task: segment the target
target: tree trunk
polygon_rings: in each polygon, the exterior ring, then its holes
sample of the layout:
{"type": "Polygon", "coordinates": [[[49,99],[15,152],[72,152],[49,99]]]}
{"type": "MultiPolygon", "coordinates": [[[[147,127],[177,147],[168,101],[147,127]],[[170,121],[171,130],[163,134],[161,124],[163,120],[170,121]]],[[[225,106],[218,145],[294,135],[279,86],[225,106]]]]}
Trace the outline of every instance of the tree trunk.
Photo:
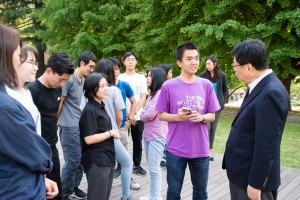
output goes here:
{"type": "MultiPolygon", "coordinates": [[[[290,74],[287,78],[278,77],[280,78],[278,79],[280,79],[282,83],[285,87],[290,97],[290,92],[291,84],[292,80],[296,77],[295,76],[290,74]]],[[[291,103],[289,109],[291,112],[291,103]]]]}
{"type": "Polygon", "coordinates": [[[40,77],[44,72],[45,70],[45,58],[44,53],[46,50],[46,46],[44,43],[43,45],[39,45],[38,44],[37,49],[39,56],[37,60],[38,60],[38,68],[39,68],[37,72],[36,78],[40,77]]]}

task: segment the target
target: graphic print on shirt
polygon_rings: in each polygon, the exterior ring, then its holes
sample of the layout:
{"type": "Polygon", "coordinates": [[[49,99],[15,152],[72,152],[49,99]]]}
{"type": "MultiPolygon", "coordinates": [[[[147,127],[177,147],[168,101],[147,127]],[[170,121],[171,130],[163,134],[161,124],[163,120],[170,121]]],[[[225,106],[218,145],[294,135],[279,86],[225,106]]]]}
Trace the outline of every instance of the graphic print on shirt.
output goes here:
{"type": "Polygon", "coordinates": [[[192,110],[197,111],[203,110],[204,106],[204,101],[202,97],[200,96],[187,96],[189,95],[185,96],[185,99],[177,101],[177,103],[178,107],[182,107],[189,108],[192,110]]]}

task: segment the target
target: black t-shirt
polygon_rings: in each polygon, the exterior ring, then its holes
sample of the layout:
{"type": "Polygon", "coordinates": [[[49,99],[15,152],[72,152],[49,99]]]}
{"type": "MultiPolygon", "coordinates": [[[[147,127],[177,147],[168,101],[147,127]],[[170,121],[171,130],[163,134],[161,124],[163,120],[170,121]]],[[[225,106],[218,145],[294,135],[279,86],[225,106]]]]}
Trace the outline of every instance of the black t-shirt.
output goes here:
{"type": "Polygon", "coordinates": [[[57,114],[60,101],[61,92],[61,88],[48,88],[42,84],[39,80],[36,80],[36,81],[28,84],[27,86],[31,93],[33,100],[34,103],[38,109],[41,115],[41,134],[44,139],[52,146],[55,146],[58,140],[57,131],[57,114]]]}
{"type": "Polygon", "coordinates": [[[101,104],[93,100],[91,101],[89,100],[86,105],[81,114],[79,123],[80,131],[82,142],[82,165],[85,172],[90,168],[92,162],[100,166],[104,166],[113,167],[115,164],[115,153],[114,142],[112,137],[101,142],[95,144],[87,145],[84,140],[84,137],[96,134],[97,133],[102,133],[108,131],[112,129],[111,120],[105,109],[105,106],[103,102],[101,104]]]}

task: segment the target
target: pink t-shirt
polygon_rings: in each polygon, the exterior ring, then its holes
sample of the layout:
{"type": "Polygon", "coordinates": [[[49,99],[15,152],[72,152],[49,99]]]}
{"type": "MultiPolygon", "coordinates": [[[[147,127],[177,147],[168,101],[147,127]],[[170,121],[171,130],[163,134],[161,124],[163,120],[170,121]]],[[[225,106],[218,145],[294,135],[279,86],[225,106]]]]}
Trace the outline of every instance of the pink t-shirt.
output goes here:
{"type": "MultiPolygon", "coordinates": [[[[162,87],[160,95],[155,109],[159,112],[164,112],[172,114],[176,114],[180,108],[187,107],[201,114],[212,113],[220,110],[220,106],[212,85],[210,81],[202,78],[196,77],[195,82],[190,84],[184,82],[177,78],[166,81],[162,87]]],[[[166,150],[177,156],[188,158],[208,157],[210,154],[207,123],[193,122],[186,120],[188,121],[176,122],[168,122],[168,130],[166,150]]]]}

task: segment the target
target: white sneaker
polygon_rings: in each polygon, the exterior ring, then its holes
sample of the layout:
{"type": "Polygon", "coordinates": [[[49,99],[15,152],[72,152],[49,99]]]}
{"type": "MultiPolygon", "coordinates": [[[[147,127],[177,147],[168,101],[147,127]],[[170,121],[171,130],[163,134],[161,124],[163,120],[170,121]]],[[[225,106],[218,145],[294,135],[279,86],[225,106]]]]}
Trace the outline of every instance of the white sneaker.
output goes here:
{"type": "Polygon", "coordinates": [[[131,178],[130,188],[133,190],[139,190],[140,188],[140,184],[136,182],[131,178]]]}

